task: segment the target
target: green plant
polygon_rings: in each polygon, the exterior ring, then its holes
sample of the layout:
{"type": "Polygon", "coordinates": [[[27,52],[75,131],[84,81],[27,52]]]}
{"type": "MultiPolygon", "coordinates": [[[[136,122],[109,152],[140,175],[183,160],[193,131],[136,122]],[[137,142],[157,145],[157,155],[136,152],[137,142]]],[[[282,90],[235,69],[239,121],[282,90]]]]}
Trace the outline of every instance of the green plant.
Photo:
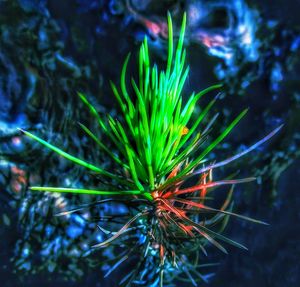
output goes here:
{"type": "Polygon", "coordinates": [[[143,219],[144,224],[149,224],[147,244],[155,246],[160,258],[159,270],[161,283],[166,262],[173,262],[174,267],[181,260],[187,245],[194,250],[194,246],[199,247],[206,254],[205,245],[209,242],[226,253],[226,248],[217,241],[222,241],[242,248],[246,247],[220,234],[228,222],[228,216],[233,216],[259,223],[264,223],[232,212],[231,200],[233,188],[229,190],[227,198],[221,208],[213,208],[205,203],[212,198],[206,195],[219,186],[233,185],[254,180],[256,178],[235,179],[229,178],[219,181],[212,181],[212,171],[231,162],[251,151],[274,135],[280,127],[258,142],[241,153],[220,162],[205,165],[207,156],[230,132],[246,114],[247,110],[243,110],[218,136],[207,144],[210,126],[215,122],[216,116],[199,132],[199,128],[216,101],[217,97],[211,100],[207,106],[202,109],[196,120],[192,122],[192,115],[199,100],[207,93],[221,88],[220,84],[209,87],[198,93],[193,93],[184,105],[182,95],[183,88],[189,72],[189,67],[185,65],[186,52],[183,47],[186,22],[186,15],[184,15],[177,47],[174,50],[172,22],[170,15],[168,15],[169,34],[167,68],[163,71],[159,71],[156,65],[151,66],[146,37],[140,48],[139,55],[139,80],[130,79],[135,98],[129,95],[126,77],[130,54],[126,58],[121,74],[120,89],[113,83],[111,83],[112,90],[119,104],[122,115],[115,119],[108,115],[107,120],[103,120],[96,110],[84,95],[79,93],[80,98],[98,123],[106,138],[110,140],[118,151],[118,155],[114,153],[85,125],[79,124],[85,133],[119,166],[120,172],[116,174],[69,154],[57,147],[26,131],[25,134],[61,156],[97,174],[110,179],[115,188],[107,190],[34,186],[31,190],[107,196],[112,197],[125,197],[129,200],[141,199],[144,207],[141,212],[135,214],[121,229],[108,239],[94,247],[104,247],[128,231],[130,226],[139,219],[143,219]],[[192,186],[185,187],[189,177],[200,175],[198,182],[192,186]]]}

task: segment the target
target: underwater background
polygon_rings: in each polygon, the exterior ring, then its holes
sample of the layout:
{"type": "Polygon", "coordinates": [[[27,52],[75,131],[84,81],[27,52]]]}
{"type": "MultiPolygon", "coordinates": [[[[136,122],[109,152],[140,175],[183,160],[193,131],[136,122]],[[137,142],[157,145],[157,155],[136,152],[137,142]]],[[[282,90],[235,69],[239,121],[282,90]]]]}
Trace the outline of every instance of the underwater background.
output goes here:
{"type": "MultiPolygon", "coordinates": [[[[266,221],[270,226],[262,226],[232,219],[224,233],[247,246],[248,252],[230,246],[228,256],[211,247],[206,262],[220,263],[206,270],[209,282],[200,286],[260,287],[275,286],[300,286],[300,197],[299,193],[300,177],[300,23],[300,1],[293,0],[255,1],[233,0],[221,1],[97,0],[0,0],[0,224],[0,286],[116,286],[133,266],[127,264],[116,269],[108,276],[104,276],[111,267],[107,262],[113,255],[109,249],[95,254],[88,254],[92,240],[100,240],[96,225],[87,224],[88,212],[80,216],[76,214],[62,219],[54,216],[60,209],[88,202],[87,198],[68,195],[48,195],[28,191],[28,185],[47,181],[56,186],[67,186],[74,183],[86,184],[91,180],[81,169],[60,158],[22,135],[18,128],[32,131],[80,156],[113,166],[109,160],[90,145],[78,127],[78,122],[86,122],[91,127],[95,124],[78,99],[77,92],[84,92],[102,113],[109,113],[113,116],[119,113],[108,80],[118,81],[123,62],[129,51],[135,58],[143,37],[148,36],[149,49],[158,65],[166,63],[166,15],[169,10],[178,31],[183,11],[187,12],[188,21],[186,35],[187,60],[191,70],[185,89],[186,94],[220,82],[224,83],[223,93],[213,111],[222,114],[224,121],[219,123],[220,127],[229,123],[233,116],[249,106],[249,112],[227,139],[214,152],[218,155],[228,155],[240,151],[283,123],[281,132],[261,147],[229,167],[233,172],[238,170],[243,176],[257,176],[257,183],[238,186],[234,196],[235,208],[239,213],[266,221]]],[[[100,215],[122,206],[103,205],[100,215]]],[[[173,284],[180,287],[194,286],[188,281],[173,284]]],[[[203,106],[210,100],[206,98],[199,103],[203,106]]],[[[135,64],[128,68],[134,73],[135,64]]]]}

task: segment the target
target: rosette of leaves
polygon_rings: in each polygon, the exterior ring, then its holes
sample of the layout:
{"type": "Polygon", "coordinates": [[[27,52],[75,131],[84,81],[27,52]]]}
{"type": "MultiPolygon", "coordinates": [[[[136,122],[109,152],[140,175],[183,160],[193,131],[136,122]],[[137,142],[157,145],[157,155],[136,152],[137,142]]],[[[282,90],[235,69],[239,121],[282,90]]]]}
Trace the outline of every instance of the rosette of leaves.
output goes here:
{"type": "MultiPolygon", "coordinates": [[[[79,93],[79,97],[85,104],[105,135],[104,141],[97,137],[87,126],[80,124],[81,128],[99,148],[99,152],[105,152],[118,166],[119,170],[115,173],[70,154],[29,132],[22,131],[27,135],[61,156],[106,179],[108,188],[102,191],[94,187],[79,188],[49,187],[31,187],[31,190],[105,196],[114,199],[126,201],[139,206],[131,219],[105,241],[95,245],[96,248],[107,246],[122,238],[128,241],[128,234],[133,234],[132,238],[146,237],[141,243],[143,252],[141,255],[140,266],[147,256],[156,256],[159,260],[156,270],[157,280],[162,287],[164,270],[172,268],[180,268],[194,285],[196,281],[188,271],[187,266],[199,266],[198,260],[192,264],[188,262],[188,255],[200,250],[206,255],[206,246],[209,242],[226,253],[224,242],[241,248],[245,247],[221,234],[230,215],[258,223],[264,222],[233,213],[231,201],[233,185],[254,180],[254,178],[233,179],[229,178],[215,182],[212,177],[213,170],[230,163],[251,151],[274,135],[281,128],[279,127],[264,138],[240,153],[218,162],[210,163],[206,160],[211,151],[224,139],[248,111],[244,110],[215,138],[209,140],[209,131],[217,117],[215,116],[199,131],[201,125],[216,101],[217,96],[208,103],[193,122],[192,115],[199,100],[207,93],[222,88],[219,84],[210,87],[189,97],[186,103],[183,102],[182,91],[189,72],[189,67],[185,65],[186,52],[183,47],[186,24],[186,15],[184,14],[177,45],[174,49],[171,15],[168,15],[168,55],[166,69],[160,71],[156,65],[151,65],[146,37],[140,48],[138,65],[139,79],[130,78],[131,92],[128,91],[127,67],[130,59],[128,54],[122,69],[119,89],[115,84],[111,83],[112,90],[119,104],[121,112],[116,119],[108,115],[106,119],[102,118],[94,107],[83,94],[79,93]],[[211,192],[219,186],[230,186],[228,195],[223,205],[218,208],[206,203],[212,199],[211,192]],[[109,140],[119,153],[113,153],[106,143],[109,140]],[[197,178],[196,184],[189,185],[191,177],[197,178]]],[[[125,277],[123,283],[129,286],[138,275],[141,283],[145,278],[146,273],[137,268],[125,277]]],[[[126,260],[132,252],[132,248],[114,264],[117,266],[126,260]]],[[[194,275],[204,280],[203,276],[194,270],[194,275]]]]}

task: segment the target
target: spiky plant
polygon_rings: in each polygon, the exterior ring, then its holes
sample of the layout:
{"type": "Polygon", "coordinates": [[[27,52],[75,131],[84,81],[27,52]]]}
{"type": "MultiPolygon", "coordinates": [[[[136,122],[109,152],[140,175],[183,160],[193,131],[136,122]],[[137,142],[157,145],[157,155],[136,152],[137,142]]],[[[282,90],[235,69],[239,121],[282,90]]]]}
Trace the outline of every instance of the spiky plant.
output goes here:
{"type": "MultiPolygon", "coordinates": [[[[241,248],[245,247],[221,234],[230,215],[258,223],[264,222],[233,213],[231,201],[233,185],[254,180],[254,178],[238,179],[229,178],[219,181],[213,181],[212,174],[214,169],[227,164],[251,151],[274,135],[280,128],[278,128],[261,140],[241,153],[216,163],[206,163],[207,156],[230,132],[248,111],[244,109],[215,139],[208,141],[208,132],[217,117],[213,117],[200,133],[199,127],[216,101],[216,97],[203,109],[194,122],[191,117],[200,98],[207,93],[221,88],[220,84],[209,87],[198,93],[193,93],[184,105],[182,95],[183,88],[189,72],[189,67],[185,65],[186,52],[183,47],[186,22],[186,15],[184,14],[176,50],[173,45],[173,33],[171,16],[168,15],[168,54],[166,70],[160,71],[155,64],[151,66],[146,37],[141,45],[139,53],[138,80],[131,78],[131,85],[134,96],[129,95],[126,77],[130,54],[126,58],[121,74],[120,88],[111,82],[112,90],[119,104],[122,114],[115,119],[108,115],[106,120],[102,119],[94,107],[82,93],[78,95],[98,123],[100,128],[118,151],[119,155],[114,154],[86,125],[79,124],[86,133],[119,167],[119,174],[113,173],[70,154],[36,136],[26,131],[24,133],[61,156],[99,175],[109,179],[115,189],[103,190],[88,187],[87,189],[31,186],[31,190],[107,196],[116,198],[125,197],[128,202],[134,201],[143,207],[117,232],[105,241],[93,246],[98,247],[107,246],[125,234],[136,233],[138,228],[130,228],[137,222],[142,222],[145,238],[143,257],[149,256],[151,250],[161,259],[157,269],[162,287],[165,266],[187,266],[187,254],[200,249],[206,254],[205,245],[209,242],[224,252],[225,248],[219,241],[225,242],[241,248]],[[217,186],[231,186],[224,204],[219,208],[213,208],[205,203],[212,198],[207,196],[217,186]],[[192,186],[187,186],[187,179],[194,176],[199,176],[198,182],[192,186]]],[[[129,283],[137,274],[133,274],[124,280],[129,283]]],[[[121,258],[121,262],[127,259],[121,258]]]]}

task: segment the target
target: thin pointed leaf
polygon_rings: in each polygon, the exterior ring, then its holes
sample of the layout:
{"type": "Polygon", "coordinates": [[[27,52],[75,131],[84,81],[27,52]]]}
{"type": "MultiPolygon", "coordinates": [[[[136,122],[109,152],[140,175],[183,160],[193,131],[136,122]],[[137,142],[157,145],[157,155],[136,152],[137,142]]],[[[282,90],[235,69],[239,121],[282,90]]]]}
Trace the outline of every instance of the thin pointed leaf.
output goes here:
{"type": "Polygon", "coordinates": [[[45,191],[49,192],[66,193],[81,194],[96,195],[107,195],[111,196],[118,195],[140,195],[142,191],[137,190],[133,190],[129,191],[126,190],[122,191],[106,191],[89,189],[69,188],[49,187],[42,187],[34,186],[29,188],[31,189],[29,190],[38,191],[45,191]]]}

